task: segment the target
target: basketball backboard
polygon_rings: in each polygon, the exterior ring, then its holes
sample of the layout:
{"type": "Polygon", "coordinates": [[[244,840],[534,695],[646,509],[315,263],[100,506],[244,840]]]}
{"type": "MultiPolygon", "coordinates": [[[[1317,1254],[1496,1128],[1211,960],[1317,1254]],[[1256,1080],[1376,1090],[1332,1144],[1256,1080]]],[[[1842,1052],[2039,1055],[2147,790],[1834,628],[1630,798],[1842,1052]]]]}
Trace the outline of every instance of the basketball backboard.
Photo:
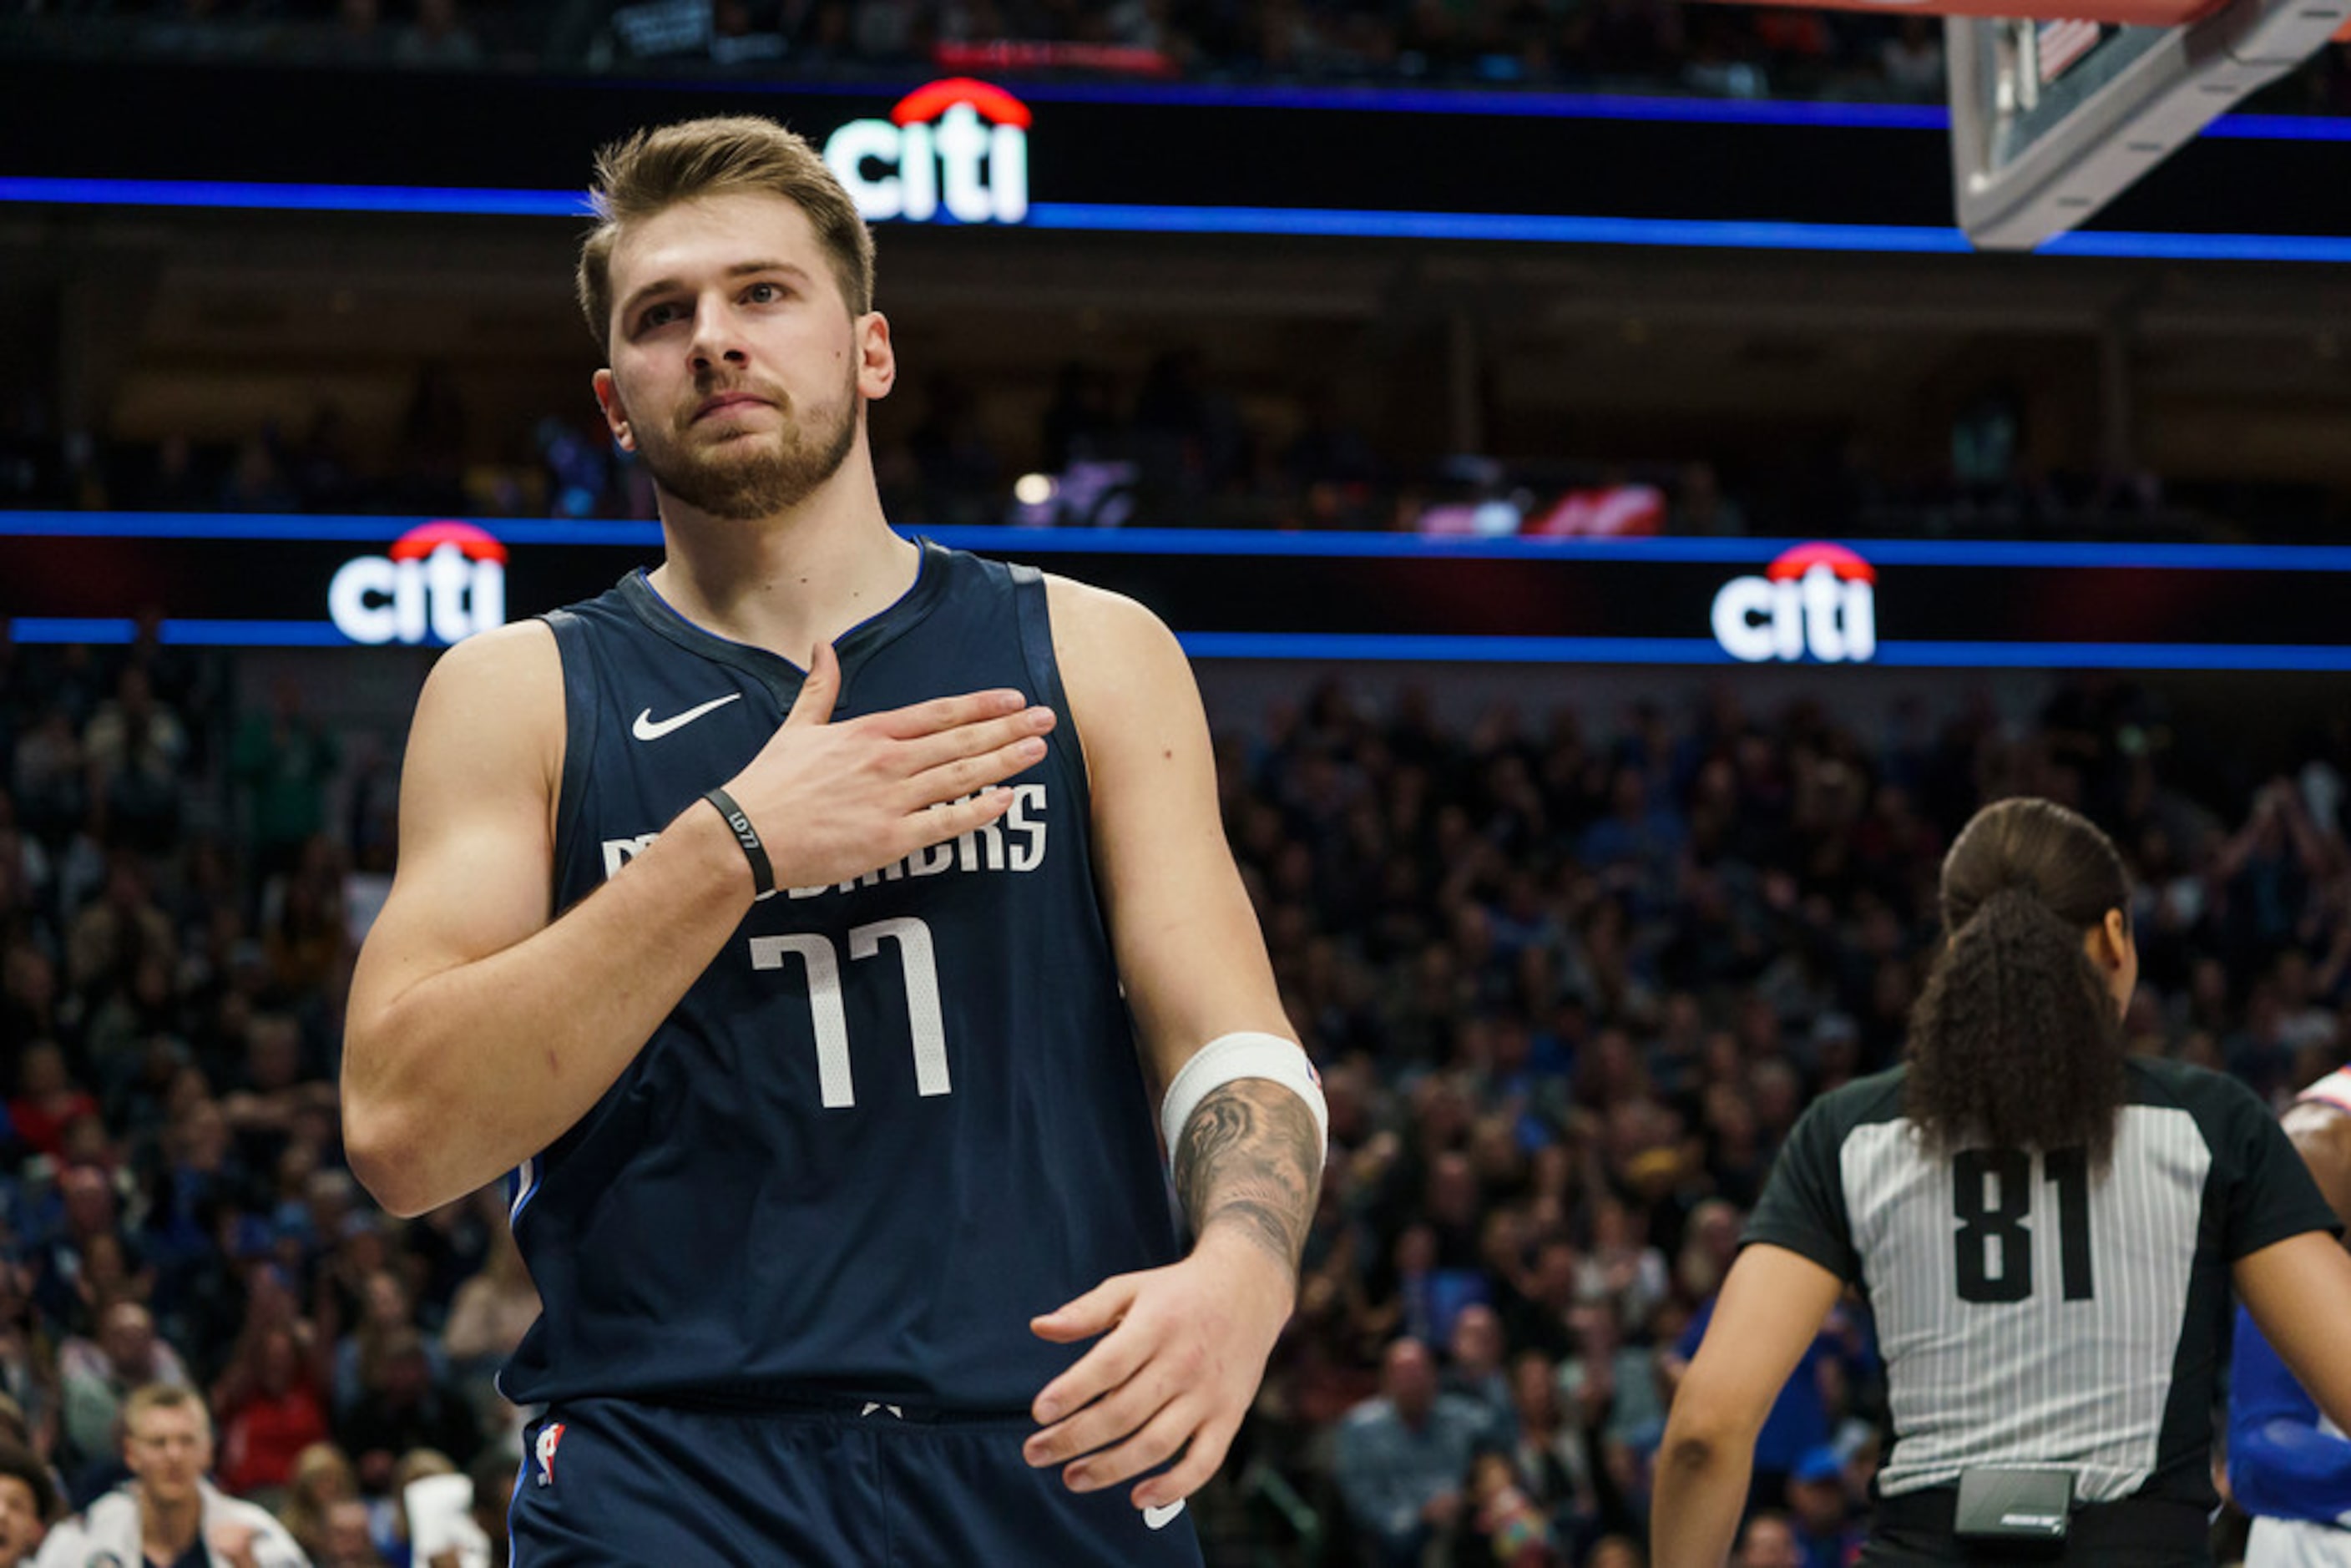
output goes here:
{"type": "Polygon", "coordinates": [[[2109,21],[2003,18],[1950,14],[1945,17],[1957,208],[1959,224],[1973,245],[1985,249],[2027,250],[2079,225],[2237,101],[2294,67],[2326,43],[2351,16],[2351,0],[2228,0],[2177,26],[2145,26],[2109,21]]]}

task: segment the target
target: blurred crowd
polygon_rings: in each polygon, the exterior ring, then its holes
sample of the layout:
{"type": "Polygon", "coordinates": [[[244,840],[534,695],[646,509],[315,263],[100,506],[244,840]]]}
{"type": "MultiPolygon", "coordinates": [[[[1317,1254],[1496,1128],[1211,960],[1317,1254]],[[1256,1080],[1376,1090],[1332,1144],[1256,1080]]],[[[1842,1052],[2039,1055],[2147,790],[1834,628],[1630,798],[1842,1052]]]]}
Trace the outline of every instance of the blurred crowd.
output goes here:
{"type": "MultiPolygon", "coordinates": [[[[1662,1416],[1781,1140],[1811,1095],[1893,1061],[1936,936],[1935,877],[1944,844],[1979,803],[2022,791],[2075,803],[2112,831],[2135,872],[2143,982],[2126,1024],[2134,1047],[2229,1070],[2274,1097],[2343,1061],[2351,980],[2351,860],[2344,838],[2351,727],[2339,716],[2268,777],[2126,682],[2066,685],[2032,718],[2003,718],[1989,698],[1943,713],[1908,703],[1865,725],[1810,703],[1758,712],[1728,685],[1687,710],[1449,712],[1413,689],[1378,705],[1335,681],[1219,738],[1223,810],[1294,1019],[1325,1076],[1334,1142],[1301,1301],[1227,1479],[1201,1504],[1214,1563],[1232,1540],[1285,1537],[1290,1563],[1636,1565],[1662,1416]]],[[[118,1420],[132,1390],[159,1383],[193,1390],[216,1427],[219,1487],[271,1509],[317,1563],[448,1567],[411,1542],[403,1500],[423,1479],[477,1470],[480,1499],[513,1474],[519,1419],[491,1379],[538,1310],[494,1191],[403,1223],[379,1213],[343,1166],[333,1084],[350,964],[391,864],[390,768],[309,718],[293,687],[240,706],[225,656],[145,641],[121,648],[0,647],[0,1467],[27,1449],[80,1507],[125,1475],[118,1420]]],[[[1858,1538],[1884,1393],[1869,1320],[1842,1310],[1792,1382],[1761,1442],[1747,1563],[1841,1566],[1858,1538]]]]}
{"type": "MultiPolygon", "coordinates": [[[[1955,424],[1949,459],[1923,468],[1892,463],[1862,440],[1727,470],[1703,455],[1626,463],[1571,455],[1402,459],[1319,377],[1245,397],[1196,348],[1165,351],[1127,372],[1093,359],[1064,362],[1031,416],[1015,417],[956,371],[935,371],[876,409],[872,434],[877,485],[893,522],[917,528],[993,525],[1258,528],[1570,538],[1641,535],[2131,538],[2138,542],[2318,542],[2339,537],[2351,497],[2322,484],[2166,483],[2150,472],[2101,475],[2054,470],[2027,449],[2014,400],[1993,399],[1955,424]]],[[[235,439],[111,439],[61,428],[50,389],[0,390],[0,509],[648,519],[657,515],[651,478],[590,413],[546,414],[498,430],[470,412],[454,371],[434,361],[422,365],[397,416],[385,430],[362,430],[331,400],[235,439]]]]}
{"type": "MultiPolygon", "coordinates": [[[[604,5],[566,5],[545,0],[483,6],[445,0],[9,0],[0,6],[0,48],[28,55],[72,53],[404,69],[734,72],[886,78],[925,70],[969,71],[1013,78],[1044,77],[1607,89],[1714,96],[1940,100],[1944,92],[1941,30],[1934,19],[1657,0],[1121,0],[1106,5],[1052,0],[625,0],[604,5]]],[[[2351,110],[2351,55],[2336,48],[2264,96],[2261,108],[2320,113],[2351,110]]]]}
{"type": "Polygon", "coordinates": [[[69,1507],[83,1508],[130,1474],[119,1424],[125,1400],[150,1385],[192,1389],[209,1409],[220,1488],[275,1511],[314,1563],[346,1568],[406,1563],[409,1488],[433,1474],[512,1475],[514,1416],[496,1399],[491,1378],[538,1310],[494,1192],[407,1225],[392,1225],[354,1184],[341,1158],[334,1076],[358,909],[381,894],[392,849],[381,801],[288,686],[259,712],[232,712],[222,658],[162,648],[150,638],[122,649],[0,647],[0,1057],[9,1064],[0,1131],[0,1452],[15,1436],[49,1466],[69,1507]],[[234,820],[199,821],[216,792],[235,801],[234,820]]]}

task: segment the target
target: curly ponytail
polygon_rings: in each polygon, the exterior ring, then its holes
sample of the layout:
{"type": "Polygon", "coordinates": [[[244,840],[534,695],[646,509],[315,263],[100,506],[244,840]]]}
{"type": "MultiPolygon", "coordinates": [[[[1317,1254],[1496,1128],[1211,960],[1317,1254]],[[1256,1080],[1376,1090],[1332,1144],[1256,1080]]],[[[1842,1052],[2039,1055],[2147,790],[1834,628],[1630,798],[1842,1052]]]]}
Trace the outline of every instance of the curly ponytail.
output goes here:
{"type": "Polygon", "coordinates": [[[1947,938],[1911,1017],[1906,1110],[1938,1154],[1971,1145],[2038,1150],[2084,1147],[2096,1167],[2107,1163],[2126,1089],[2126,1046],[2106,985],[2083,947],[2085,933],[2102,924],[2108,910],[2128,910],[2128,880],[2110,840],[2085,817],[2048,800],[2020,798],[1979,811],[1956,840],[1943,864],[1941,899],[1947,938]]]}

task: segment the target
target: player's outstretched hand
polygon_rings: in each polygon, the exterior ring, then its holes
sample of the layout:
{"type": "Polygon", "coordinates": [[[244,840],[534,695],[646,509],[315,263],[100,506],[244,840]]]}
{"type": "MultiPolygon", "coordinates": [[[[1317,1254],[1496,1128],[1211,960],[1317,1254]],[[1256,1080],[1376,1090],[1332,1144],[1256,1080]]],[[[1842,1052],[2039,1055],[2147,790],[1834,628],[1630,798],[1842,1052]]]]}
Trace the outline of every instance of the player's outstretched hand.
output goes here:
{"type": "Polygon", "coordinates": [[[998,689],[941,698],[835,724],[831,718],[842,682],[838,657],[830,643],[819,643],[796,703],[773,737],[726,789],[761,834],[779,886],[812,886],[852,879],[935,843],[992,822],[1010,807],[1010,794],[994,787],[1041,759],[1056,716],[1049,706],[1028,705],[1019,691],[998,689]]]}
{"type": "Polygon", "coordinates": [[[1057,1343],[1102,1337],[1077,1363],[1040,1392],[1031,1409],[1041,1428],[1026,1442],[1023,1454],[1034,1469],[1064,1464],[1063,1479],[1075,1491],[1089,1492],[1122,1484],[1181,1456],[1173,1468],[1134,1488],[1130,1498],[1136,1508],[1163,1508],[1188,1496],[1215,1473],[1258,1390],[1268,1357],[1294,1305],[1295,1276],[1265,1249],[1211,1231],[1185,1260],[1165,1268],[1118,1276],[1031,1323],[1032,1333],[1057,1343]]]}

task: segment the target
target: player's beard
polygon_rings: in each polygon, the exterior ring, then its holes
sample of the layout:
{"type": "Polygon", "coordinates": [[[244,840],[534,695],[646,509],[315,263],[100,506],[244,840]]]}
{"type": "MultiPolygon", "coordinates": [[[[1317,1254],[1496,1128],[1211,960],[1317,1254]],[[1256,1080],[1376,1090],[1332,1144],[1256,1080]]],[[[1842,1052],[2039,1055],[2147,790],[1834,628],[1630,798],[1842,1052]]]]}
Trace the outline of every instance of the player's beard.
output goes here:
{"type": "Polygon", "coordinates": [[[641,430],[637,454],[662,491],[712,517],[740,522],[778,515],[799,505],[839,471],[855,444],[859,420],[859,401],[853,371],[836,400],[799,408],[773,387],[698,387],[696,403],[720,391],[745,390],[769,400],[780,416],[775,431],[740,431],[712,440],[695,430],[691,408],[675,429],[650,441],[641,430]]]}

